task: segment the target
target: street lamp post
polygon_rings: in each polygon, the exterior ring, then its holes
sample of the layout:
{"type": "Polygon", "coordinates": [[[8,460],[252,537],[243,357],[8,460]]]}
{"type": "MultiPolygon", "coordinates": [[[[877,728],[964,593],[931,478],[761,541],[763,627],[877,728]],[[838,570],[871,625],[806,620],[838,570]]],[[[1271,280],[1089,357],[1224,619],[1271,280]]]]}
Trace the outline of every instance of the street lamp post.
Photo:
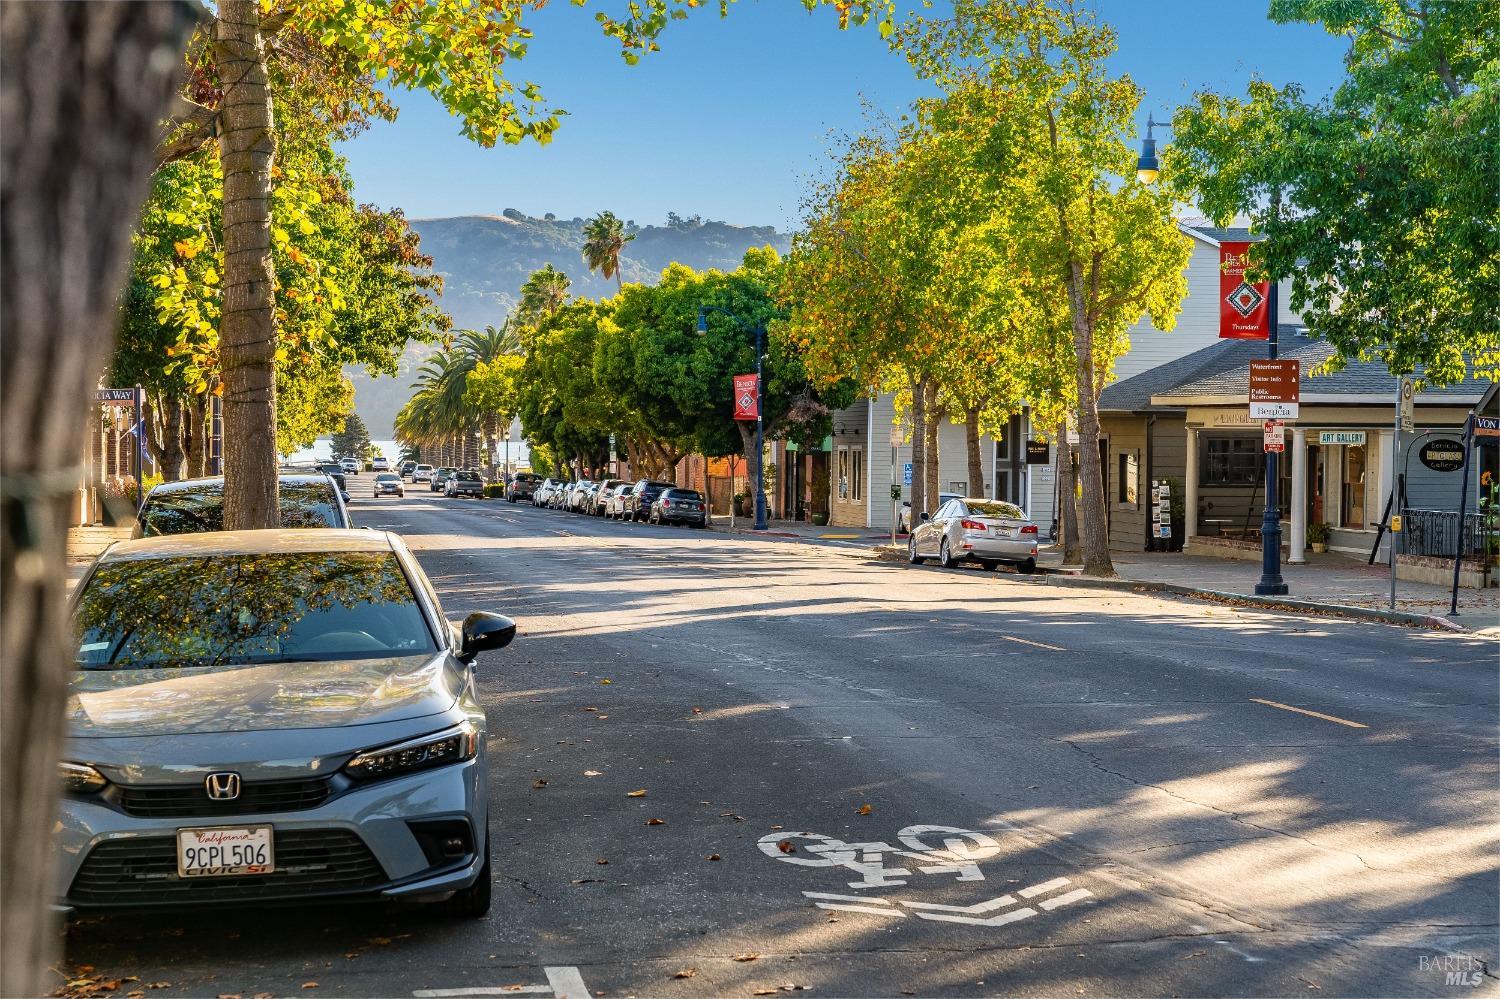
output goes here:
{"type": "MultiPolygon", "coordinates": [[[[755,510],[754,530],[761,531],[768,530],[766,503],[764,488],[763,461],[764,453],[763,436],[764,386],[763,370],[765,325],[757,322],[754,326],[757,386],[756,426],[754,450],[755,510]]],[[[734,314],[721,307],[699,305],[697,315],[697,331],[701,334],[707,334],[707,313],[717,312],[731,319],[742,331],[753,332],[751,328],[734,314]]]]}
{"type": "MultiPolygon", "coordinates": [[[[1256,595],[1287,595],[1290,588],[1281,575],[1280,562],[1281,532],[1278,493],[1278,452],[1268,450],[1265,454],[1265,504],[1262,521],[1262,576],[1253,589],[1256,595]]],[[[1158,179],[1160,171],[1153,131],[1155,127],[1171,128],[1169,124],[1157,123],[1148,112],[1147,133],[1143,140],[1137,167],[1137,179],[1144,184],[1151,184],[1158,179]]],[[[1278,282],[1269,281],[1267,300],[1268,314],[1268,359],[1276,360],[1278,356],[1279,310],[1278,282]]]]}

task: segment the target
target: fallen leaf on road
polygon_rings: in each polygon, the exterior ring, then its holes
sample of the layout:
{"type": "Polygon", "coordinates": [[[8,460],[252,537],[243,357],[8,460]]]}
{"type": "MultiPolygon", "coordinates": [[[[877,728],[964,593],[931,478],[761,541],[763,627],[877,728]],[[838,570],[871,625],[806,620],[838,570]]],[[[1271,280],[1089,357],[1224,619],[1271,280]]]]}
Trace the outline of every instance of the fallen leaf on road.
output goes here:
{"type": "Polygon", "coordinates": [[[665,824],[664,820],[652,817],[645,822],[645,825],[650,826],[655,826],[665,824]]]}
{"type": "Polygon", "coordinates": [[[589,770],[585,771],[583,775],[587,777],[595,777],[603,775],[601,771],[589,770]]]}
{"type": "Polygon", "coordinates": [[[734,956],[732,960],[739,962],[747,962],[757,960],[761,955],[755,952],[751,952],[734,956]]]}
{"type": "Polygon", "coordinates": [[[710,861],[720,861],[721,857],[718,853],[708,855],[706,859],[710,861]]]}
{"type": "Polygon", "coordinates": [[[601,714],[596,715],[596,718],[600,720],[606,719],[610,716],[601,713],[601,714]]]}
{"type": "Polygon", "coordinates": [[[596,712],[598,711],[597,707],[589,706],[581,709],[586,712],[596,712]]]}
{"type": "Polygon", "coordinates": [[[644,797],[647,793],[647,789],[639,789],[627,793],[627,796],[634,797],[644,797]]]}
{"type": "Polygon", "coordinates": [[[237,994],[220,994],[216,999],[242,999],[241,994],[235,993],[237,994]]]}
{"type": "Polygon", "coordinates": [[[320,987],[318,982],[314,981],[310,981],[302,984],[301,989],[314,989],[320,987]]]}
{"type": "Polygon", "coordinates": [[[873,810],[871,805],[867,804],[864,804],[856,810],[859,815],[867,815],[871,814],[873,810]]]}
{"type": "Polygon", "coordinates": [[[144,990],[137,989],[127,993],[127,999],[142,999],[145,995],[144,990]]]}
{"type": "Polygon", "coordinates": [[[267,992],[255,993],[252,999],[274,999],[273,993],[267,992]]]}
{"type": "Polygon", "coordinates": [[[810,986],[800,984],[788,983],[780,986],[780,991],[792,992],[809,990],[810,986]]]}
{"type": "Polygon", "coordinates": [[[676,979],[687,979],[695,976],[697,972],[696,968],[685,968],[676,972],[673,977],[676,979]]]}
{"type": "Polygon", "coordinates": [[[774,831],[779,831],[785,828],[781,825],[772,825],[770,828],[774,831]]]}
{"type": "Polygon", "coordinates": [[[392,941],[391,937],[377,936],[368,939],[367,942],[371,944],[382,946],[389,945],[392,941]]]}
{"type": "Polygon", "coordinates": [[[724,812],[720,813],[720,817],[728,817],[735,821],[743,821],[743,817],[733,812],[724,812]]]}
{"type": "Polygon", "coordinates": [[[796,852],[796,846],[788,840],[782,840],[777,843],[778,848],[781,852],[789,854],[796,852]]]}
{"type": "Polygon", "coordinates": [[[601,865],[609,865],[609,860],[602,858],[596,859],[596,864],[601,865]]]}
{"type": "Polygon", "coordinates": [[[532,786],[535,789],[545,788],[549,782],[545,779],[536,779],[532,786]]]}
{"type": "Polygon", "coordinates": [[[691,710],[693,714],[703,714],[703,709],[699,706],[693,706],[691,710]]]}
{"type": "Polygon", "coordinates": [[[767,989],[758,989],[753,992],[753,995],[757,996],[770,995],[777,995],[780,989],[772,988],[767,989]]]}
{"type": "Polygon", "coordinates": [[[609,679],[605,678],[600,680],[601,685],[609,685],[613,682],[609,679]]]}

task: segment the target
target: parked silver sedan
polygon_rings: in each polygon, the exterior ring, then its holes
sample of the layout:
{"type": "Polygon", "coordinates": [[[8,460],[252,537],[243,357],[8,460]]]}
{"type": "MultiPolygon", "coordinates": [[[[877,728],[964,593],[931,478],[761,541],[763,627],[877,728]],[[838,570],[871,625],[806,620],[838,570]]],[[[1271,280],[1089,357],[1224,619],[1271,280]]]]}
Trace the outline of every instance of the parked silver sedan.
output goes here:
{"type": "Polygon", "coordinates": [[[447,621],[424,574],[398,536],[366,529],[202,533],[120,542],[102,554],[79,585],[73,609],[79,641],[67,712],[68,738],[59,773],[65,792],[53,836],[59,856],[57,900],[77,909],[217,904],[227,906],[337,899],[443,901],[453,914],[478,918],[491,904],[491,874],[485,751],[486,722],[471,664],[478,653],[510,643],[516,623],[497,614],[471,613],[458,628],[447,621]]]}
{"type": "Polygon", "coordinates": [[[908,560],[915,565],[935,556],[942,566],[949,567],[961,561],[974,560],[988,570],[1002,564],[1014,565],[1021,573],[1032,573],[1036,570],[1038,530],[1021,509],[1012,503],[981,498],[955,498],[947,501],[929,518],[924,518],[913,530],[908,541],[908,560]]]}

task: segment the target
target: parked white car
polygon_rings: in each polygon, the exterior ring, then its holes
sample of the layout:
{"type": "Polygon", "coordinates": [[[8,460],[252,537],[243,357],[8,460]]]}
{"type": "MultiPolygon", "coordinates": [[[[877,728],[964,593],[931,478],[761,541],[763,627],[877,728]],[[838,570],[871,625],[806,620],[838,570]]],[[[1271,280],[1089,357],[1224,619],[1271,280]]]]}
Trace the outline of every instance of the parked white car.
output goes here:
{"type": "Polygon", "coordinates": [[[377,472],[385,472],[390,471],[390,464],[388,459],[382,455],[372,459],[372,471],[377,472]]]}
{"type": "Polygon", "coordinates": [[[634,488],[634,483],[624,483],[611,489],[606,501],[605,516],[610,519],[623,520],[627,516],[625,502],[627,497],[632,495],[634,488]]]}
{"type": "Polygon", "coordinates": [[[430,483],[434,472],[434,467],[428,464],[418,464],[413,471],[412,476],[412,480],[413,484],[420,482],[426,482],[430,483]]]}

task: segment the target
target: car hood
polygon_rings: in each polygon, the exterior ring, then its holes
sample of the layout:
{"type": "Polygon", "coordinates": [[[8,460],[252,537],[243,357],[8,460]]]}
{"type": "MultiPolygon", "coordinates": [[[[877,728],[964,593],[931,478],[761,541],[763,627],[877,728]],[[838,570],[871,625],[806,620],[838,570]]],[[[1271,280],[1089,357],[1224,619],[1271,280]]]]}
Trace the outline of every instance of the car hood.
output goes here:
{"type": "Polygon", "coordinates": [[[464,684],[464,668],[445,653],[415,656],[308,663],[256,664],[227,669],[190,669],[78,671],[73,674],[67,710],[71,738],[148,736],[285,729],[327,728],[405,720],[446,711],[453,706],[464,684]]]}

